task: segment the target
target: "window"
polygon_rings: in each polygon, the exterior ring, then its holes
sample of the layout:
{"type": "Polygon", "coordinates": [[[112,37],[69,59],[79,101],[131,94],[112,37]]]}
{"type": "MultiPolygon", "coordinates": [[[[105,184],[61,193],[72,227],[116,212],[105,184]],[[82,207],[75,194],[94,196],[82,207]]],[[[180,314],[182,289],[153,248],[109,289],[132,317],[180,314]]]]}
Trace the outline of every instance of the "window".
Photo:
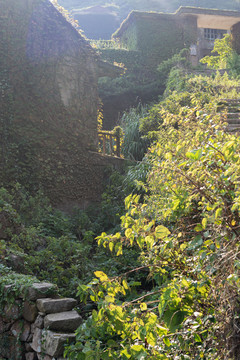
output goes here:
{"type": "Polygon", "coordinates": [[[205,28],[204,31],[204,38],[208,40],[211,40],[222,39],[224,35],[227,32],[224,30],[215,29],[205,28]]]}

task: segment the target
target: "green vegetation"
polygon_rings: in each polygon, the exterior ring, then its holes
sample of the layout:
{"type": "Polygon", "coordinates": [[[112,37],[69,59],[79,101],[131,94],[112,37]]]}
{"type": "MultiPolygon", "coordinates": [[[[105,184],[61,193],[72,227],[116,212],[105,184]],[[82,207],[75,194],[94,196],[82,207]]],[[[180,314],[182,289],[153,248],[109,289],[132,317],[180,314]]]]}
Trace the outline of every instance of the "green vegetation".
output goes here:
{"type": "MultiPolygon", "coordinates": [[[[190,359],[237,359],[239,335],[236,329],[240,321],[238,300],[239,290],[239,213],[240,206],[239,177],[240,168],[239,157],[240,137],[225,133],[225,113],[219,113],[219,103],[222,98],[236,98],[239,81],[218,73],[212,77],[188,75],[177,65],[186,59],[177,56],[161,64],[159,76],[170,73],[165,81],[166,91],[160,102],[148,107],[140,107],[124,113],[122,120],[124,135],[123,146],[125,157],[134,160],[124,176],[116,172],[107,174],[109,181],[99,207],[94,206],[84,211],[77,209],[70,216],[53,209],[40,191],[32,196],[18,184],[11,190],[0,189],[0,217],[3,225],[0,229],[1,281],[0,292],[4,289],[5,284],[14,282],[17,294],[24,282],[26,290],[36,278],[50,281],[57,284],[62,295],[79,296],[85,321],[78,330],[76,344],[65,347],[66,356],[70,359],[190,359]]],[[[3,297],[3,303],[11,301],[10,293],[3,297]]]]}
{"type": "Polygon", "coordinates": [[[54,209],[50,206],[48,201],[40,191],[33,197],[18,185],[10,191],[0,188],[0,217],[1,221],[0,234],[0,247],[1,263],[5,266],[10,266],[16,271],[36,277],[40,280],[46,280],[57,284],[62,295],[76,295],[76,288],[79,282],[89,281],[95,268],[100,266],[113,273],[118,272],[120,267],[128,267],[127,256],[122,258],[117,264],[105,255],[104,251],[96,248],[94,238],[103,230],[118,229],[120,217],[124,210],[123,200],[126,195],[130,193],[132,188],[128,182],[123,182],[123,175],[116,172],[108,174],[109,180],[105,192],[102,196],[102,202],[98,207],[94,206],[85,211],[76,209],[71,216],[54,209]]]}
{"type": "MultiPolygon", "coordinates": [[[[140,77],[142,59],[139,53],[111,47],[113,43],[99,44],[99,50],[107,58],[128,64],[125,78],[112,80],[101,79],[101,92],[107,96],[113,92],[153,90],[153,85],[165,84],[165,91],[158,103],[129,110],[123,114],[121,123],[124,133],[122,148],[126,159],[131,160],[125,174],[114,171],[106,172],[107,184],[100,204],[92,206],[85,210],[74,209],[71,216],[53,208],[40,190],[34,194],[35,179],[29,178],[28,172],[20,174],[15,164],[15,149],[9,146],[10,127],[13,114],[11,106],[0,108],[0,124],[4,131],[2,149],[3,161],[10,164],[7,169],[18,174],[15,178],[26,182],[27,190],[18,184],[0,189],[0,308],[13,300],[10,290],[5,292],[5,285],[12,285],[16,296],[26,290],[34,281],[43,280],[57,284],[61,295],[78,297],[84,321],[76,333],[76,343],[65,347],[65,356],[70,360],[128,360],[160,360],[175,359],[234,360],[239,358],[240,348],[239,326],[240,262],[240,186],[240,135],[226,133],[227,110],[218,106],[222,99],[232,99],[238,96],[239,55],[232,52],[228,36],[216,42],[215,50],[220,56],[204,58],[205,63],[217,69],[224,64],[230,68],[230,75],[216,73],[209,77],[189,75],[182,69],[186,62],[186,49],[161,63],[147,83],[147,72],[140,77]]],[[[5,73],[0,87],[2,104],[7,100],[10,105],[13,94],[8,81],[8,77],[5,73]]],[[[28,161],[28,145],[27,149],[23,149],[28,161]]],[[[28,170],[35,166],[30,160],[28,170]]]]}
{"type": "MultiPolygon", "coordinates": [[[[144,119],[145,123],[157,115],[159,109],[160,116],[158,128],[155,132],[155,142],[142,162],[148,162],[148,176],[146,181],[137,181],[142,190],[125,198],[125,213],[121,219],[121,230],[110,235],[105,233],[98,237],[98,244],[111,254],[115,254],[116,260],[128,251],[135,251],[138,256],[138,264],[127,271],[123,270],[113,276],[100,268],[95,273],[95,278],[87,284],[83,284],[78,287],[78,294],[81,300],[89,304],[95,303],[94,309],[77,332],[77,343],[66,348],[66,356],[70,359],[207,359],[237,359],[239,351],[237,328],[239,321],[239,307],[237,299],[239,292],[239,212],[240,208],[239,175],[240,170],[239,153],[240,137],[225,133],[224,115],[218,114],[218,103],[221,98],[231,98],[237,96],[234,88],[239,82],[217,74],[215,78],[198,76],[194,77],[179,74],[181,81],[182,93],[174,92],[173,81],[162,102],[152,107],[144,119]]],[[[177,78],[174,86],[178,86],[177,78]]]]}
{"type": "Polygon", "coordinates": [[[140,119],[147,115],[147,109],[139,106],[139,108],[133,108],[128,112],[124,113],[121,120],[124,131],[124,136],[122,148],[123,155],[127,159],[138,161],[142,160],[147,150],[149,143],[147,140],[143,138],[141,133],[139,130],[140,119]]]}
{"type": "Polygon", "coordinates": [[[215,55],[211,56],[207,56],[200,60],[202,64],[207,64],[209,68],[218,69],[222,69],[227,68],[233,76],[239,76],[240,74],[240,55],[236,54],[238,53],[232,49],[232,40],[231,35],[227,34],[228,35],[225,35],[223,39],[217,39],[214,44],[214,48],[212,51],[215,55]]]}

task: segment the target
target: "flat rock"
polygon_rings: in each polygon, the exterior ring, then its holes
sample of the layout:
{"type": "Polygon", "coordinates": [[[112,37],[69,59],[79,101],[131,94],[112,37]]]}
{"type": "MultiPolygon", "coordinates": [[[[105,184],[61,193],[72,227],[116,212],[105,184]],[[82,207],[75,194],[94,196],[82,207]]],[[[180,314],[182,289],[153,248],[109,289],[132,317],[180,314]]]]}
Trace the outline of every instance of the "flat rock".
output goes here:
{"type": "Polygon", "coordinates": [[[69,298],[53,299],[49,298],[44,298],[46,299],[38,299],[37,302],[37,306],[39,311],[44,313],[49,314],[64,312],[72,310],[72,309],[76,306],[77,302],[75,299],[69,298]]]}
{"type": "Polygon", "coordinates": [[[46,329],[59,331],[64,332],[73,332],[78,328],[82,321],[82,319],[80,315],[75,311],[70,311],[66,312],[63,312],[54,314],[50,314],[45,317],[44,322],[44,326],[46,329]]]}
{"type": "Polygon", "coordinates": [[[44,282],[40,282],[42,283],[35,283],[30,287],[28,289],[27,299],[32,301],[43,298],[46,298],[50,296],[56,296],[57,294],[57,288],[55,284],[44,282]]]}
{"type": "Polygon", "coordinates": [[[75,340],[75,334],[71,334],[57,333],[50,331],[46,331],[43,336],[43,350],[47,355],[55,357],[58,357],[63,355],[64,348],[64,344],[68,341],[70,341],[70,342],[75,340]]]}

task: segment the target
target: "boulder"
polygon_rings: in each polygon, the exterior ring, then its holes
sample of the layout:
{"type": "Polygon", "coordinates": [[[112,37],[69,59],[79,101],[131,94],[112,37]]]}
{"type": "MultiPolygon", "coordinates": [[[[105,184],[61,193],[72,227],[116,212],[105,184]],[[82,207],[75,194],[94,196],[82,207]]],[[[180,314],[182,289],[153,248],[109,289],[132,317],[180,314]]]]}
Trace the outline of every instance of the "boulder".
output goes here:
{"type": "Polygon", "coordinates": [[[37,306],[39,311],[48,314],[57,313],[69,311],[73,309],[76,306],[77,302],[76,300],[71,298],[67,298],[55,299],[46,298],[44,299],[38,299],[37,302],[37,306]]]}
{"type": "Polygon", "coordinates": [[[78,328],[82,321],[82,319],[80,315],[75,311],[67,311],[69,312],[64,312],[60,313],[52,314],[47,315],[44,320],[44,326],[46,329],[59,331],[64,332],[73,332],[78,328]]]}

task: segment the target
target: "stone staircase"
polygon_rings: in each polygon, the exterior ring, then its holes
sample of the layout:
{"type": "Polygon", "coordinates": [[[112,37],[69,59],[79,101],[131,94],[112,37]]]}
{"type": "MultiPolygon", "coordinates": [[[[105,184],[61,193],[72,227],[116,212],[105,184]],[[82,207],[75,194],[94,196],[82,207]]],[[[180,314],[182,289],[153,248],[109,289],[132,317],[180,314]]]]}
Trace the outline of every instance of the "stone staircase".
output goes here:
{"type": "Polygon", "coordinates": [[[240,98],[238,99],[221,99],[218,106],[218,111],[226,110],[227,108],[227,118],[226,120],[228,124],[226,128],[226,131],[232,133],[240,133],[240,98]]]}

